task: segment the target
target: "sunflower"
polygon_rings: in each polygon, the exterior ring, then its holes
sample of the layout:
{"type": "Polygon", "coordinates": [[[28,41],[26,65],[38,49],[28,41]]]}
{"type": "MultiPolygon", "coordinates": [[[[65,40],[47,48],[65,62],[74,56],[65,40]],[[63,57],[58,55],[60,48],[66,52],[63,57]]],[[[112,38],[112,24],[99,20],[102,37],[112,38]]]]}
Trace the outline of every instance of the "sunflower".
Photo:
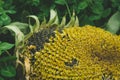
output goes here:
{"type": "Polygon", "coordinates": [[[120,40],[118,37],[118,36],[112,34],[104,30],[93,26],[87,25],[86,26],[80,27],[73,27],[65,28],[61,31],[55,30],[54,32],[54,36],[50,36],[48,41],[44,43],[44,45],[42,49],[34,53],[35,62],[32,64],[34,76],[31,76],[31,80],[41,80],[39,79],[46,80],[102,80],[103,77],[115,78],[116,80],[119,79],[120,73],[120,59],[119,61],[120,55],[120,43],[118,43],[120,40]]]}
{"type": "Polygon", "coordinates": [[[80,27],[78,25],[74,25],[77,21],[73,21],[75,22],[72,24],[69,23],[69,27],[67,24],[67,28],[65,25],[61,27],[57,27],[60,25],[55,25],[55,24],[44,26],[41,30],[34,34],[29,38],[27,42],[28,48],[26,51],[27,55],[31,55],[30,60],[31,58],[31,64],[30,62],[31,68],[31,72],[29,72],[29,74],[30,80],[114,80],[112,79],[119,80],[120,78],[120,40],[119,36],[116,35],[97,27],[93,26],[87,25],[80,27]]]}

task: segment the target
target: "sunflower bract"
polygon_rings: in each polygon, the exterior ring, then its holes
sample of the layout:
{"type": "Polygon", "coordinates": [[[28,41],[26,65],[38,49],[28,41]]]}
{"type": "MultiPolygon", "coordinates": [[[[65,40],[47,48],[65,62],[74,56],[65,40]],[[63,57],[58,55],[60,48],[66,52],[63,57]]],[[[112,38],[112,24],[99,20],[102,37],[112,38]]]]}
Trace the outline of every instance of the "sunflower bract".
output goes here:
{"type": "Polygon", "coordinates": [[[50,36],[49,42],[48,42],[44,44],[44,48],[39,51],[35,53],[35,57],[36,61],[34,62],[33,67],[34,77],[31,77],[31,80],[41,80],[39,79],[46,80],[102,80],[102,76],[105,75],[111,76],[116,80],[118,80],[120,77],[120,40],[119,36],[115,35],[112,34],[102,29],[93,26],[85,25],[87,26],[79,27],[74,27],[64,28],[62,32],[62,33],[56,30],[55,33],[55,37],[50,36]]]}

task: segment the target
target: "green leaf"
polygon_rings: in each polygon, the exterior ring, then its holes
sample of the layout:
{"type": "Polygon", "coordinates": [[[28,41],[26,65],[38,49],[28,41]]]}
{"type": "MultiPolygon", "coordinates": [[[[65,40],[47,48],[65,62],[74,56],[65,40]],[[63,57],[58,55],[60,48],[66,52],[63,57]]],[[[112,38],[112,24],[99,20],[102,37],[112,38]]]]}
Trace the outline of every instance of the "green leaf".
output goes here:
{"type": "Polygon", "coordinates": [[[4,80],[5,79],[0,76],[0,80],[4,80]]]}
{"type": "Polygon", "coordinates": [[[16,74],[16,69],[12,66],[10,66],[12,65],[1,68],[1,72],[0,72],[2,76],[12,78],[10,77],[14,77],[16,74]]]}
{"type": "Polygon", "coordinates": [[[33,0],[31,5],[32,5],[37,7],[39,5],[40,1],[41,0],[33,0]]]}
{"type": "Polygon", "coordinates": [[[2,14],[4,15],[0,16],[1,20],[2,20],[4,25],[6,25],[10,23],[11,21],[10,17],[6,14],[2,14]]]}
{"type": "Polygon", "coordinates": [[[3,22],[0,18],[0,28],[3,24],[3,22]]]}
{"type": "Polygon", "coordinates": [[[98,14],[100,14],[104,11],[100,9],[102,8],[95,7],[92,9],[93,13],[98,14]]]}
{"type": "Polygon", "coordinates": [[[120,28],[120,12],[117,12],[113,14],[109,20],[107,24],[107,25],[106,29],[112,33],[114,34],[118,32],[120,28]]]}
{"type": "Polygon", "coordinates": [[[102,14],[102,17],[106,17],[110,15],[111,12],[111,8],[107,8],[109,9],[104,10],[102,14]]]}
{"type": "Polygon", "coordinates": [[[16,56],[6,56],[1,58],[0,57],[0,62],[4,62],[13,61],[17,59],[16,56]]]}
{"type": "Polygon", "coordinates": [[[0,5],[1,7],[4,3],[4,1],[0,0],[0,5]]]}
{"type": "Polygon", "coordinates": [[[99,2],[95,1],[95,2],[92,6],[91,4],[92,11],[93,13],[101,15],[103,13],[104,9],[104,8],[102,4],[102,2],[99,2]]]}
{"type": "Polygon", "coordinates": [[[0,15],[4,13],[4,10],[1,6],[0,9],[0,15]]]}
{"type": "Polygon", "coordinates": [[[91,15],[89,18],[89,20],[94,21],[95,20],[99,20],[101,17],[101,15],[91,15]]]}
{"type": "Polygon", "coordinates": [[[0,55],[5,51],[11,49],[14,45],[15,44],[11,44],[6,42],[2,42],[1,44],[0,42],[0,55]]]}
{"type": "Polygon", "coordinates": [[[4,14],[2,16],[1,14],[1,18],[3,21],[7,21],[9,19],[8,15],[4,14]]]}
{"type": "Polygon", "coordinates": [[[55,0],[55,3],[61,5],[65,5],[65,0],[55,0]]]}
{"type": "Polygon", "coordinates": [[[14,10],[5,10],[6,13],[13,14],[17,12],[14,10]]]}
{"type": "Polygon", "coordinates": [[[81,17],[80,24],[81,26],[88,25],[94,25],[93,21],[89,20],[89,16],[88,15],[84,15],[81,17]]]}
{"type": "Polygon", "coordinates": [[[85,9],[88,5],[86,1],[82,1],[84,2],[79,2],[78,7],[79,10],[81,10],[85,9]]]}

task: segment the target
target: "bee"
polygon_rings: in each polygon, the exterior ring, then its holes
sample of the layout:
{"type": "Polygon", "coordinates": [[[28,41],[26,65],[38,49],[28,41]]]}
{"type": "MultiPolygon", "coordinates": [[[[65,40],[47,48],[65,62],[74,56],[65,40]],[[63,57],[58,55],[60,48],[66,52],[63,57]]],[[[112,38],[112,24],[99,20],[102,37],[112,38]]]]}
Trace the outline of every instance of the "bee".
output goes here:
{"type": "Polygon", "coordinates": [[[71,67],[72,67],[78,63],[79,62],[75,59],[71,59],[73,60],[69,62],[65,62],[65,65],[71,67]]]}

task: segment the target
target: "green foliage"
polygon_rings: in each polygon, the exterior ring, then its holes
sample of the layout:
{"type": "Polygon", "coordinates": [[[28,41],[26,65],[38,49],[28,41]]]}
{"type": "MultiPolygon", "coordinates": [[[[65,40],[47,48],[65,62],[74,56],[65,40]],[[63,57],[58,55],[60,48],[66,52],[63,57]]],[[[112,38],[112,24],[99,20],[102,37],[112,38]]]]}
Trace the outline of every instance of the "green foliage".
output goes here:
{"type": "Polygon", "coordinates": [[[6,51],[4,50],[10,49],[14,46],[9,45],[11,44],[6,43],[2,43],[0,47],[1,52],[3,51],[7,53],[8,54],[10,55],[8,56],[7,56],[3,54],[1,54],[0,63],[0,76],[5,77],[3,78],[8,79],[10,78],[11,80],[15,79],[16,73],[18,66],[22,66],[21,67],[19,67],[23,69],[23,71],[21,70],[22,73],[20,74],[23,75],[23,74],[25,71],[24,72],[24,66],[21,60],[20,61],[20,56],[23,50],[22,49],[27,46],[24,45],[24,41],[25,43],[26,41],[33,33],[38,32],[40,26],[38,25],[40,25],[39,20],[36,16],[32,15],[28,16],[30,18],[29,20],[29,24],[25,23],[18,22],[14,22],[8,25],[4,26],[1,28],[2,32],[0,33],[6,33],[6,31],[10,31],[11,33],[12,36],[13,34],[15,41],[13,54],[12,56],[10,52],[10,54],[6,51]],[[31,19],[30,21],[31,17],[33,20],[34,18],[35,22],[34,26],[31,25],[31,19]],[[13,64],[14,63],[16,64],[13,64]]]}
{"type": "Polygon", "coordinates": [[[112,4],[112,7],[115,8],[120,11],[120,0],[111,0],[112,4]]]}
{"type": "Polygon", "coordinates": [[[0,58],[0,62],[7,62],[16,60],[16,56],[7,56],[0,58]]]}
{"type": "Polygon", "coordinates": [[[12,66],[7,66],[2,68],[0,73],[1,73],[2,76],[10,78],[15,76],[16,75],[16,71],[14,67],[12,66]]]}
{"type": "Polygon", "coordinates": [[[15,44],[11,44],[6,42],[0,42],[0,55],[5,51],[11,49],[14,45],[15,44]]]}
{"type": "Polygon", "coordinates": [[[80,21],[80,25],[91,24],[91,25],[100,26],[105,26],[105,25],[109,19],[115,12],[120,10],[120,1],[118,0],[85,0],[52,0],[19,0],[15,1],[11,0],[0,0],[0,7],[1,5],[0,14],[1,12],[0,21],[0,26],[8,24],[12,21],[16,21],[27,22],[27,19],[25,17],[32,14],[38,16],[39,20],[41,21],[46,17],[48,21],[50,14],[49,16],[49,12],[51,9],[55,9],[58,13],[58,16],[60,16],[60,20],[62,20],[62,16],[66,15],[70,15],[68,16],[67,17],[67,21],[69,21],[73,11],[75,12],[78,17],[79,21],[80,21]],[[8,4],[5,4],[6,3],[8,4]],[[12,15],[9,15],[10,14],[12,15]]]}
{"type": "Polygon", "coordinates": [[[16,10],[15,12],[14,7],[12,4],[12,0],[0,0],[0,27],[8,24],[11,22],[11,16],[10,18],[9,14],[15,14],[16,10]],[[7,3],[7,4],[6,5],[6,3],[7,3]]]}
{"type": "Polygon", "coordinates": [[[61,5],[65,5],[65,0],[55,0],[55,3],[61,5]]]}
{"type": "Polygon", "coordinates": [[[16,14],[11,16],[11,17],[15,19],[12,20],[18,20],[23,22],[28,21],[24,18],[27,16],[31,14],[38,16],[39,20],[42,21],[44,17],[46,17],[48,21],[49,17],[49,13],[50,9],[54,9],[58,12],[58,16],[60,16],[60,20],[62,20],[62,15],[63,17],[66,13],[66,15],[70,15],[66,17],[68,22],[70,18],[73,11],[76,13],[80,22],[80,26],[81,25],[89,24],[99,26],[103,26],[105,25],[112,14],[119,10],[120,6],[119,8],[120,3],[119,0],[96,0],[98,1],[94,0],[71,0],[73,1],[65,0],[33,0],[35,1],[31,0],[16,0],[18,1],[14,1],[13,4],[15,6],[16,14]],[[21,5],[22,3],[22,7],[21,5]],[[16,17],[13,17],[14,16],[16,17]]]}
{"type": "Polygon", "coordinates": [[[79,3],[78,6],[78,10],[83,10],[88,7],[88,3],[85,1],[83,1],[79,3]]]}
{"type": "Polygon", "coordinates": [[[5,79],[0,76],[0,80],[4,80],[5,79]]]}
{"type": "Polygon", "coordinates": [[[15,45],[7,42],[0,42],[0,80],[3,80],[8,78],[15,77],[16,73],[16,70],[13,64],[13,60],[14,62],[16,60],[16,56],[12,56],[11,53],[10,54],[7,50],[11,49],[11,48],[15,45]]]}

